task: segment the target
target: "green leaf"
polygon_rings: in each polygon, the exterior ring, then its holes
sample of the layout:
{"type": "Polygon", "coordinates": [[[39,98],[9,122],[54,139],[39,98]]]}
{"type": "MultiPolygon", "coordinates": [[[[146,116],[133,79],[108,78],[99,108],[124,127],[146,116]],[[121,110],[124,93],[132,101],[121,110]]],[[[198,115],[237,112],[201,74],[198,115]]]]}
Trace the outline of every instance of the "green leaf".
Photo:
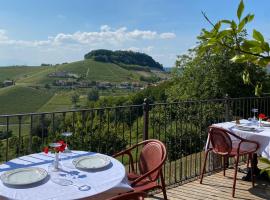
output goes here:
{"type": "Polygon", "coordinates": [[[262,84],[261,83],[257,83],[255,87],[255,96],[260,96],[262,93],[262,84]]]}
{"type": "Polygon", "coordinates": [[[221,22],[220,21],[216,23],[214,27],[217,32],[219,30],[221,26],[221,22]]]}
{"type": "Polygon", "coordinates": [[[241,0],[241,1],[238,7],[237,12],[238,19],[240,20],[244,9],[244,5],[243,0],[241,0]]]}
{"type": "Polygon", "coordinates": [[[268,164],[270,165],[270,160],[269,160],[266,158],[261,157],[261,158],[258,159],[263,163],[268,164]]]}
{"type": "Polygon", "coordinates": [[[253,14],[249,14],[241,20],[238,26],[238,32],[241,32],[246,24],[249,22],[251,22],[253,20],[254,16],[253,14]]]}
{"type": "Polygon", "coordinates": [[[235,63],[241,63],[245,61],[246,61],[246,56],[243,54],[239,55],[237,55],[232,58],[231,61],[235,63]]]}
{"type": "Polygon", "coordinates": [[[232,22],[229,20],[221,20],[221,23],[231,24],[232,22]]]}
{"type": "Polygon", "coordinates": [[[254,18],[254,14],[249,14],[247,15],[248,19],[248,22],[251,22],[254,18]]]}
{"type": "Polygon", "coordinates": [[[250,48],[259,47],[261,46],[261,43],[255,40],[246,40],[242,43],[241,47],[246,50],[249,50],[250,48]]]}
{"type": "Polygon", "coordinates": [[[267,52],[269,52],[270,50],[269,43],[265,42],[262,44],[262,49],[267,52]]]}
{"type": "Polygon", "coordinates": [[[231,28],[230,30],[223,30],[218,33],[217,36],[218,39],[221,39],[226,36],[230,36],[231,32],[231,28]]]}
{"type": "Polygon", "coordinates": [[[264,42],[264,38],[262,34],[258,31],[254,29],[253,32],[253,38],[261,42],[264,42]]]}
{"type": "Polygon", "coordinates": [[[244,84],[248,84],[247,85],[251,83],[250,76],[249,72],[246,70],[244,70],[242,76],[242,77],[244,84]]]}
{"type": "Polygon", "coordinates": [[[236,30],[237,26],[237,23],[236,25],[235,21],[232,20],[231,25],[232,30],[236,30]]]}

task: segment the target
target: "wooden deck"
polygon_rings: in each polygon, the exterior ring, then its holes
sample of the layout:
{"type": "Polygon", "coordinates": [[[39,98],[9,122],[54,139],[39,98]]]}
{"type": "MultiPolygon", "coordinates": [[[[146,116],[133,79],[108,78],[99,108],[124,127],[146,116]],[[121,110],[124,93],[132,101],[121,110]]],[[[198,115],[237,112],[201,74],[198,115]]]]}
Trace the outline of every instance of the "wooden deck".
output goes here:
{"type": "MultiPolygon", "coordinates": [[[[227,169],[226,172],[226,176],[224,177],[222,172],[217,173],[209,176],[205,176],[203,180],[203,184],[199,184],[199,180],[193,181],[171,189],[167,190],[168,199],[171,200],[227,200],[231,199],[238,200],[270,200],[270,182],[263,181],[259,180],[256,180],[254,189],[251,182],[242,181],[241,178],[244,174],[238,172],[238,178],[236,184],[236,189],[235,198],[231,197],[232,190],[233,176],[233,169],[227,169]]],[[[163,200],[162,192],[152,197],[146,199],[151,200],[163,200]]]]}

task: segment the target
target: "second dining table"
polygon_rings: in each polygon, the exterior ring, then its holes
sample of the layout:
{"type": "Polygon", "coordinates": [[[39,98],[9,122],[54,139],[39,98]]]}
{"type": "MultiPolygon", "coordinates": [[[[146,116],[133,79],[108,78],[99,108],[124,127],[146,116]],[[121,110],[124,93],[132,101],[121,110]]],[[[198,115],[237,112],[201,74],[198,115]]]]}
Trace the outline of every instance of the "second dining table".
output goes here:
{"type": "Polygon", "coordinates": [[[270,126],[264,126],[260,127],[256,124],[250,121],[245,119],[240,119],[240,124],[236,124],[235,120],[231,122],[226,122],[214,124],[212,125],[226,129],[245,139],[255,141],[259,143],[259,148],[256,153],[261,156],[265,158],[270,159],[270,126]]]}
{"type": "Polygon", "coordinates": [[[50,171],[50,166],[54,159],[54,154],[50,153],[46,154],[42,153],[31,154],[14,159],[0,165],[0,176],[6,172],[16,169],[27,168],[33,168],[37,167],[48,171],[48,177],[41,182],[35,185],[30,185],[23,187],[19,186],[11,187],[0,181],[0,199],[40,200],[77,199],[105,199],[116,195],[120,193],[128,192],[133,190],[129,185],[126,175],[125,168],[118,160],[106,155],[92,152],[78,151],[72,151],[72,153],[68,155],[62,154],[61,159],[61,169],[56,172],[50,171]],[[103,156],[110,160],[110,165],[104,169],[91,171],[81,170],[75,167],[73,162],[74,160],[83,156],[96,156],[98,155],[103,156]],[[72,184],[62,184],[65,180],[72,184]],[[87,189],[80,189],[81,186],[87,186],[87,189]]]}

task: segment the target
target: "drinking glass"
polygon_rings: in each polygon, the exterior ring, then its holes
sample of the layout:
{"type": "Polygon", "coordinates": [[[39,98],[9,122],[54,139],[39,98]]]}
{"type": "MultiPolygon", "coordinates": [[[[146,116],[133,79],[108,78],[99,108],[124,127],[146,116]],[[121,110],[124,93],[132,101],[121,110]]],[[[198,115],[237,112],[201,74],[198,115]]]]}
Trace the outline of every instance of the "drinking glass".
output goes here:
{"type": "Polygon", "coordinates": [[[257,123],[256,113],[258,113],[258,109],[257,108],[253,108],[251,111],[254,113],[253,116],[252,121],[253,123],[257,123]]]}
{"type": "Polygon", "coordinates": [[[71,153],[71,151],[68,147],[68,137],[72,136],[73,133],[71,132],[63,132],[62,135],[63,136],[67,137],[66,138],[66,147],[64,151],[64,153],[71,153]]]}

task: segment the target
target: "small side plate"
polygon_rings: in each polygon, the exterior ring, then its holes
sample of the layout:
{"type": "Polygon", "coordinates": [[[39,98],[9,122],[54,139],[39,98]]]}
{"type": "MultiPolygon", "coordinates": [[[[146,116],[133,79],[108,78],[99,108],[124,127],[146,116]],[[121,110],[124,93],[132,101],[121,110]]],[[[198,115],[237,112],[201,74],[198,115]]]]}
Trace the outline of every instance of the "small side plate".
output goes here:
{"type": "Polygon", "coordinates": [[[265,127],[270,127],[270,122],[266,121],[261,121],[261,124],[265,127]]]}
{"type": "Polygon", "coordinates": [[[240,125],[236,125],[236,128],[240,130],[247,131],[256,131],[256,128],[255,127],[240,125]]]}
{"type": "Polygon", "coordinates": [[[86,170],[95,170],[107,167],[111,162],[109,158],[105,156],[99,155],[94,155],[92,156],[84,156],[74,159],[72,162],[75,167],[79,169],[86,170]]]}
{"type": "Polygon", "coordinates": [[[45,169],[36,167],[34,168],[21,168],[8,171],[4,173],[0,176],[0,178],[3,183],[4,184],[14,186],[22,186],[29,185],[40,182],[41,181],[45,179],[48,175],[47,171],[45,169]]]}

